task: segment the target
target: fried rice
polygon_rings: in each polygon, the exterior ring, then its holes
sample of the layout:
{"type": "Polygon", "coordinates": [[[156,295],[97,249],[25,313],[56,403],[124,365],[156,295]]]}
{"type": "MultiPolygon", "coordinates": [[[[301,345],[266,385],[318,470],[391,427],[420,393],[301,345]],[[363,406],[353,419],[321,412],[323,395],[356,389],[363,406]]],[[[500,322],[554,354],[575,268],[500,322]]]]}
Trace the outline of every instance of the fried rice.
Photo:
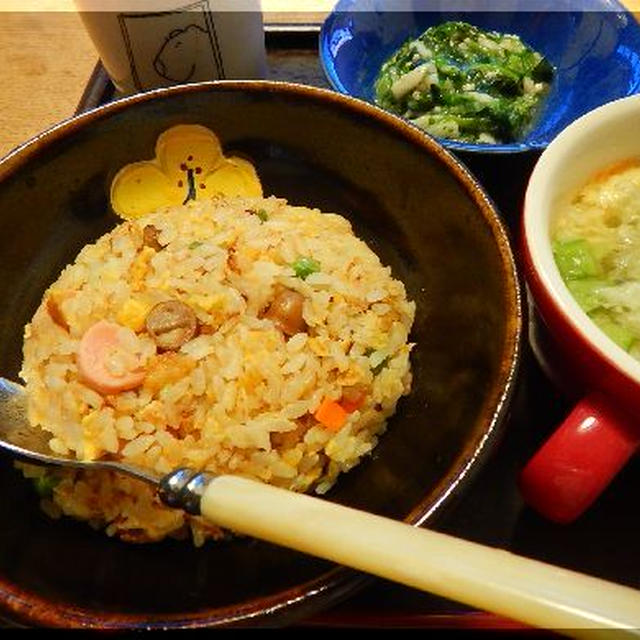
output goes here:
{"type": "MultiPolygon", "coordinates": [[[[402,284],[340,215],[288,204],[280,198],[261,199],[219,199],[191,202],[124,223],[83,249],[47,291],[31,322],[25,327],[24,358],[21,374],[28,390],[30,423],[51,432],[51,451],[84,460],[107,459],[123,461],[164,474],[182,466],[213,472],[238,474],[293,490],[322,494],[373,450],[400,398],[411,390],[410,335],[415,309],[402,284]],[[116,328],[121,350],[112,354],[109,366],[115,373],[134,353],[139,376],[120,390],[100,385],[79,359],[89,331],[104,322],[116,328]],[[151,311],[178,305],[196,318],[191,328],[165,328],[170,339],[185,329],[174,345],[162,341],[150,323],[151,311]],[[285,317],[278,314],[277,299],[284,293],[302,306],[297,318],[285,317]],[[321,406],[340,407],[338,423],[324,420],[321,406]]],[[[50,516],[71,515],[126,541],[144,542],[191,536],[197,546],[226,534],[201,518],[162,506],[151,486],[121,474],[93,470],[45,470],[23,465],[23,473],[37,481],[54,480],[41,505],[50,516]]]]}

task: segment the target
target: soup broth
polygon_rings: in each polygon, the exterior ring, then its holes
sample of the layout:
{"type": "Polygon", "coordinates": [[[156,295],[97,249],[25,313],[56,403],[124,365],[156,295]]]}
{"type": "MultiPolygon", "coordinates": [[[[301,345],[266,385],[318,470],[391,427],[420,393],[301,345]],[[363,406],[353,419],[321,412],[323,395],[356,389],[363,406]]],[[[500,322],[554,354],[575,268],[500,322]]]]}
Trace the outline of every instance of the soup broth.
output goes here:
{"type": "Polygon", "coordinates": [[[560,207],[552,223],[552,245],[555,262],[565,283],[577,302],[588,315],[611,339],[637,359],[640,359],[640,158],[626,161],[608,168],[592,177],[574,196],[569,202],[560,207]]]}

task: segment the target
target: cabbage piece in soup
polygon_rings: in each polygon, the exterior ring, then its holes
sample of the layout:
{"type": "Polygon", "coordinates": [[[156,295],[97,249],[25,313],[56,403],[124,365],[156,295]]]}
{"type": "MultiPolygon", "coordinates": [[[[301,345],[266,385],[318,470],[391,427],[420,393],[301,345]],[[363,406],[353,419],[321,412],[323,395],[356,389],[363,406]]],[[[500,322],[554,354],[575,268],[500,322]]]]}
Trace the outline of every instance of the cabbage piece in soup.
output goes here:
{"type": "Polygon", "coordinates": [[[560,208],[553,221],[551,233],[554,258],[563,280],[580,306],[599,327],[618,345],[640,360],[640,159],[619,163],[592,177],[569,202],[560,208]]]}

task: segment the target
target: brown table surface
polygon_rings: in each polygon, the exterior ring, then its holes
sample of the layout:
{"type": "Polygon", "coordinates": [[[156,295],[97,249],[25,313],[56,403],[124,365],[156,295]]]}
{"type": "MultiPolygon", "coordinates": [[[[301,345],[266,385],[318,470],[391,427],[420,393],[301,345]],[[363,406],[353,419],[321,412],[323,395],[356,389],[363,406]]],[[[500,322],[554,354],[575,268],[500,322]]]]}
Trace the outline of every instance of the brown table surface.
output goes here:
{"type": "MultiPolygon", "coordinates": [[[[93,69],[98,59],[97,54],[70,0],[0,0],[0,158],[21,143],[74,113],[93,69]],[[38,8],[55,10],[34,10],[38,8]]],[[[262,0],[265,24],[284,23],[320,23],[332,5],[331,0],[262,0]]]]}

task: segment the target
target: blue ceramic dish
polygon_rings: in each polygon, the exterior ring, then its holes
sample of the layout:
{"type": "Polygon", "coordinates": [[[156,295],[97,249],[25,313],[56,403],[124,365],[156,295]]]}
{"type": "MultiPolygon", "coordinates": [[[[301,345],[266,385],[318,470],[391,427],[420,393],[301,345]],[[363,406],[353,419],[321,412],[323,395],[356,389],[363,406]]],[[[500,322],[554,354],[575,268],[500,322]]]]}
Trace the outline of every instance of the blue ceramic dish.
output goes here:
{"type": "Polygon", "coordinates": [[[407,39],[416,37],[430,26],[449,20],[463,20],[484,29],[517,35],[527,44],[547,57],[556,70],[551,89],[535,121],[526,136],[518,142],[505,144],[481,144],[439,139],[449,149],[476,152],[515,152],[545,148],[558,133],[579,116],[611,100],[640,92],[640,26],[631,13],[615,0],[544,0],[475,2],[458,0],[443,3],[425,0],[340,0],[323,25],[320,36],[320,58],[325,73],[333,89],[374,103],[374,81],[383,62],[407,39]],[[447,10],[432,10],[446,4],[447,10]],[[511,11],[501,11],[509,3],[511,11]]]}

